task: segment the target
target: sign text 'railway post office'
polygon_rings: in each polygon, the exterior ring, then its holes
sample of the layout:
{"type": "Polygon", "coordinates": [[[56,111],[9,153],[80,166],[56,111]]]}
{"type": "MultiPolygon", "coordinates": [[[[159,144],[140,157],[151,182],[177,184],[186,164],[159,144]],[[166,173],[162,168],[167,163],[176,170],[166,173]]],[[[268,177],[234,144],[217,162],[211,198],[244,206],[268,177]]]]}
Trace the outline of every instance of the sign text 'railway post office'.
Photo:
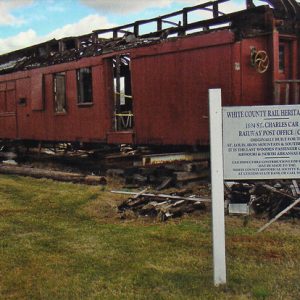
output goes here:
{"type": "Polygon", "coordinates": [[[224,167],[224,179],[255,179],[296,178],[300,177],[300,105],[286,105],[284,106],[269,106],[235,107],[223,107],[223,145],[224,167]]]}

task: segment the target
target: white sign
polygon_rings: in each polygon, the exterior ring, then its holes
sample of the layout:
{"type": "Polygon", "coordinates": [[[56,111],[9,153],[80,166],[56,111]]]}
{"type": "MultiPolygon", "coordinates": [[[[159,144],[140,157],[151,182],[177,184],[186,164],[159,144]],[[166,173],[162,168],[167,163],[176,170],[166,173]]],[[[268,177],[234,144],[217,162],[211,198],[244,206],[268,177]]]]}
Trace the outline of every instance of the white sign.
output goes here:
{"type": "Polygon", "coordinates": [[[236,107],[223,107],[223,145],[224,167],[224,179],[255,179],[300,178],[300,105],[286,105],[282,106],[258,106],[236,107]]]}

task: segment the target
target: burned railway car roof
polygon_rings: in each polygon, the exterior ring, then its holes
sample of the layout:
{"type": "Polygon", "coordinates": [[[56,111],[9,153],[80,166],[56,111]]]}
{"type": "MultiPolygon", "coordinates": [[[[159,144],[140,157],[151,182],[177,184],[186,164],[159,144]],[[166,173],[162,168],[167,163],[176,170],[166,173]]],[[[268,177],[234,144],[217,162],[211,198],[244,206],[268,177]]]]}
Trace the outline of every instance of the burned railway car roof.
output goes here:
{"type": "Polygon", "coordinates": [[[58,40],[54,39],[46,42],[6,54],[0,56],[0,74],[4,74],[72,61],[87,57],[139,47],[161,42],[167,39],[174,38],[178,38],[191,34],[204,34],[212,30],[218,30],[226,28],[233,31],[237,39],[269,32],[274,29],[272,21],[274,17],[285,21],[278,24],[278,30],[287,33],[293,33],[298,30],[300,15],[300,5],[294,0],[262,0],[272,6],[272,8],[266,5],[256,7],[251,0],[246,0],[246,10],[233,13],[227,15],[219,11],[219,4],[229,0],[218,0],[209,2],[191,7],[187,7],[181,10],[165,15],[150,19],[137,21],[133,23],[109,29],[104,29],[96,30],[89,34],[76,37],[69,37],[58,40]],[[187,14],[197,10],[202,10],[211,11],[213,17],[210,19],[189,23],[187,14]],[[140,26],[154,22],[156,25],[156,31],[145,34],[140,34],[140,26]],[[171,17],[180,16],[182,20],[177,23],[170,21],[171,17]],[[102,37],[108,34],[112,34],[111,38],[102,37]],[[163,29],[163,24],[168,24],[169,27],[163,29]]]}

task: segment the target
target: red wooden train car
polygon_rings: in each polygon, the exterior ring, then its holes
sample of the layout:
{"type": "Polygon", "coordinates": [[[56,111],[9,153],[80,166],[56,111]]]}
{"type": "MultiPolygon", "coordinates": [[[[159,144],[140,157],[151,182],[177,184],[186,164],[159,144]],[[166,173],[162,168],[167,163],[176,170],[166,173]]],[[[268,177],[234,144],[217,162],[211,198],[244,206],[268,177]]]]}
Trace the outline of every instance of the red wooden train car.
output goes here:
{"type": "Polygon", "coordinates": [[[220,0],[192,7],[150,20],[144,20],[107,30],[97,30],[88,35],[54,40],[0,56],[0,139],[5,140],[99,143],[118,144],[122,143],[156,145],[208,145],[208,88],[222,88],[223,105],[251,105],[289,103],[299,103],[298,59],[300,6],[293,0],[269,1],[271,5],[256,6],[249,0],[245,10],[229,14],[219,13],[220,0]],[[200,9],[211,10],[213,15],[211,19],[191,22],[188,15],[200,9]],[[155,23],[155,30],[150,33],[140,33],[141,28],[155,23]],[[169,20],[180,16],[181,22],[175,24],[169,20]],[[102,37],[111,32],[113,36],[109,38],[102,37]]]}

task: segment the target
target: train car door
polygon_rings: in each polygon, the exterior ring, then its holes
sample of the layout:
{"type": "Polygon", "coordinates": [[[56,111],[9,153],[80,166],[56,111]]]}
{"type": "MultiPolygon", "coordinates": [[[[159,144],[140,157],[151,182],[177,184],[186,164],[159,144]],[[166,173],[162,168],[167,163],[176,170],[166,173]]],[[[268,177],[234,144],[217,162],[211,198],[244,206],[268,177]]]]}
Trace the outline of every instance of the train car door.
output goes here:
{"type": "Polygon", "coordinates": [[[108,105],[110,108],[111,119],[110,126],[107,133],[107,142],[114,144],[130,144],[134,143],[134,97],[132,92],[131,71],[131,60],[129,54],[123,54],[121,55],[116,55],[107,59],[104,65],[106,70],[105,73],[107,92],[108,105]]]}
{"type": "Polygon", "coordinates": [[[299,86],[296,79],[296,66],[297,62],[294,62],[297,56],[296,51],[297,53],[296,44],[296,40],[291,38],[290,39],[284,38],[279,38],[278,61],[278,71],[277,80],[275,80],[275,104],[291,104],[299,102],[299,86]]]}
{"type": "Polygon", "coordinates": [[[133,104],[133,100],[131,82],[131,72],[130,55],[117,55],[112,59],[113,69],[113,84],[114,102],[113,115],[114,113],[113,130],[116,131],[128,131],[132,130],[134,125],[133,104]]]}
{"type": "Polygon", "coordinates": [[[0,138],[9,139],[16,139],[17,135],[17,129],[16,106],[16,94],[15,81],[10,81],[6,82],[0,83],[0,138]]]}

